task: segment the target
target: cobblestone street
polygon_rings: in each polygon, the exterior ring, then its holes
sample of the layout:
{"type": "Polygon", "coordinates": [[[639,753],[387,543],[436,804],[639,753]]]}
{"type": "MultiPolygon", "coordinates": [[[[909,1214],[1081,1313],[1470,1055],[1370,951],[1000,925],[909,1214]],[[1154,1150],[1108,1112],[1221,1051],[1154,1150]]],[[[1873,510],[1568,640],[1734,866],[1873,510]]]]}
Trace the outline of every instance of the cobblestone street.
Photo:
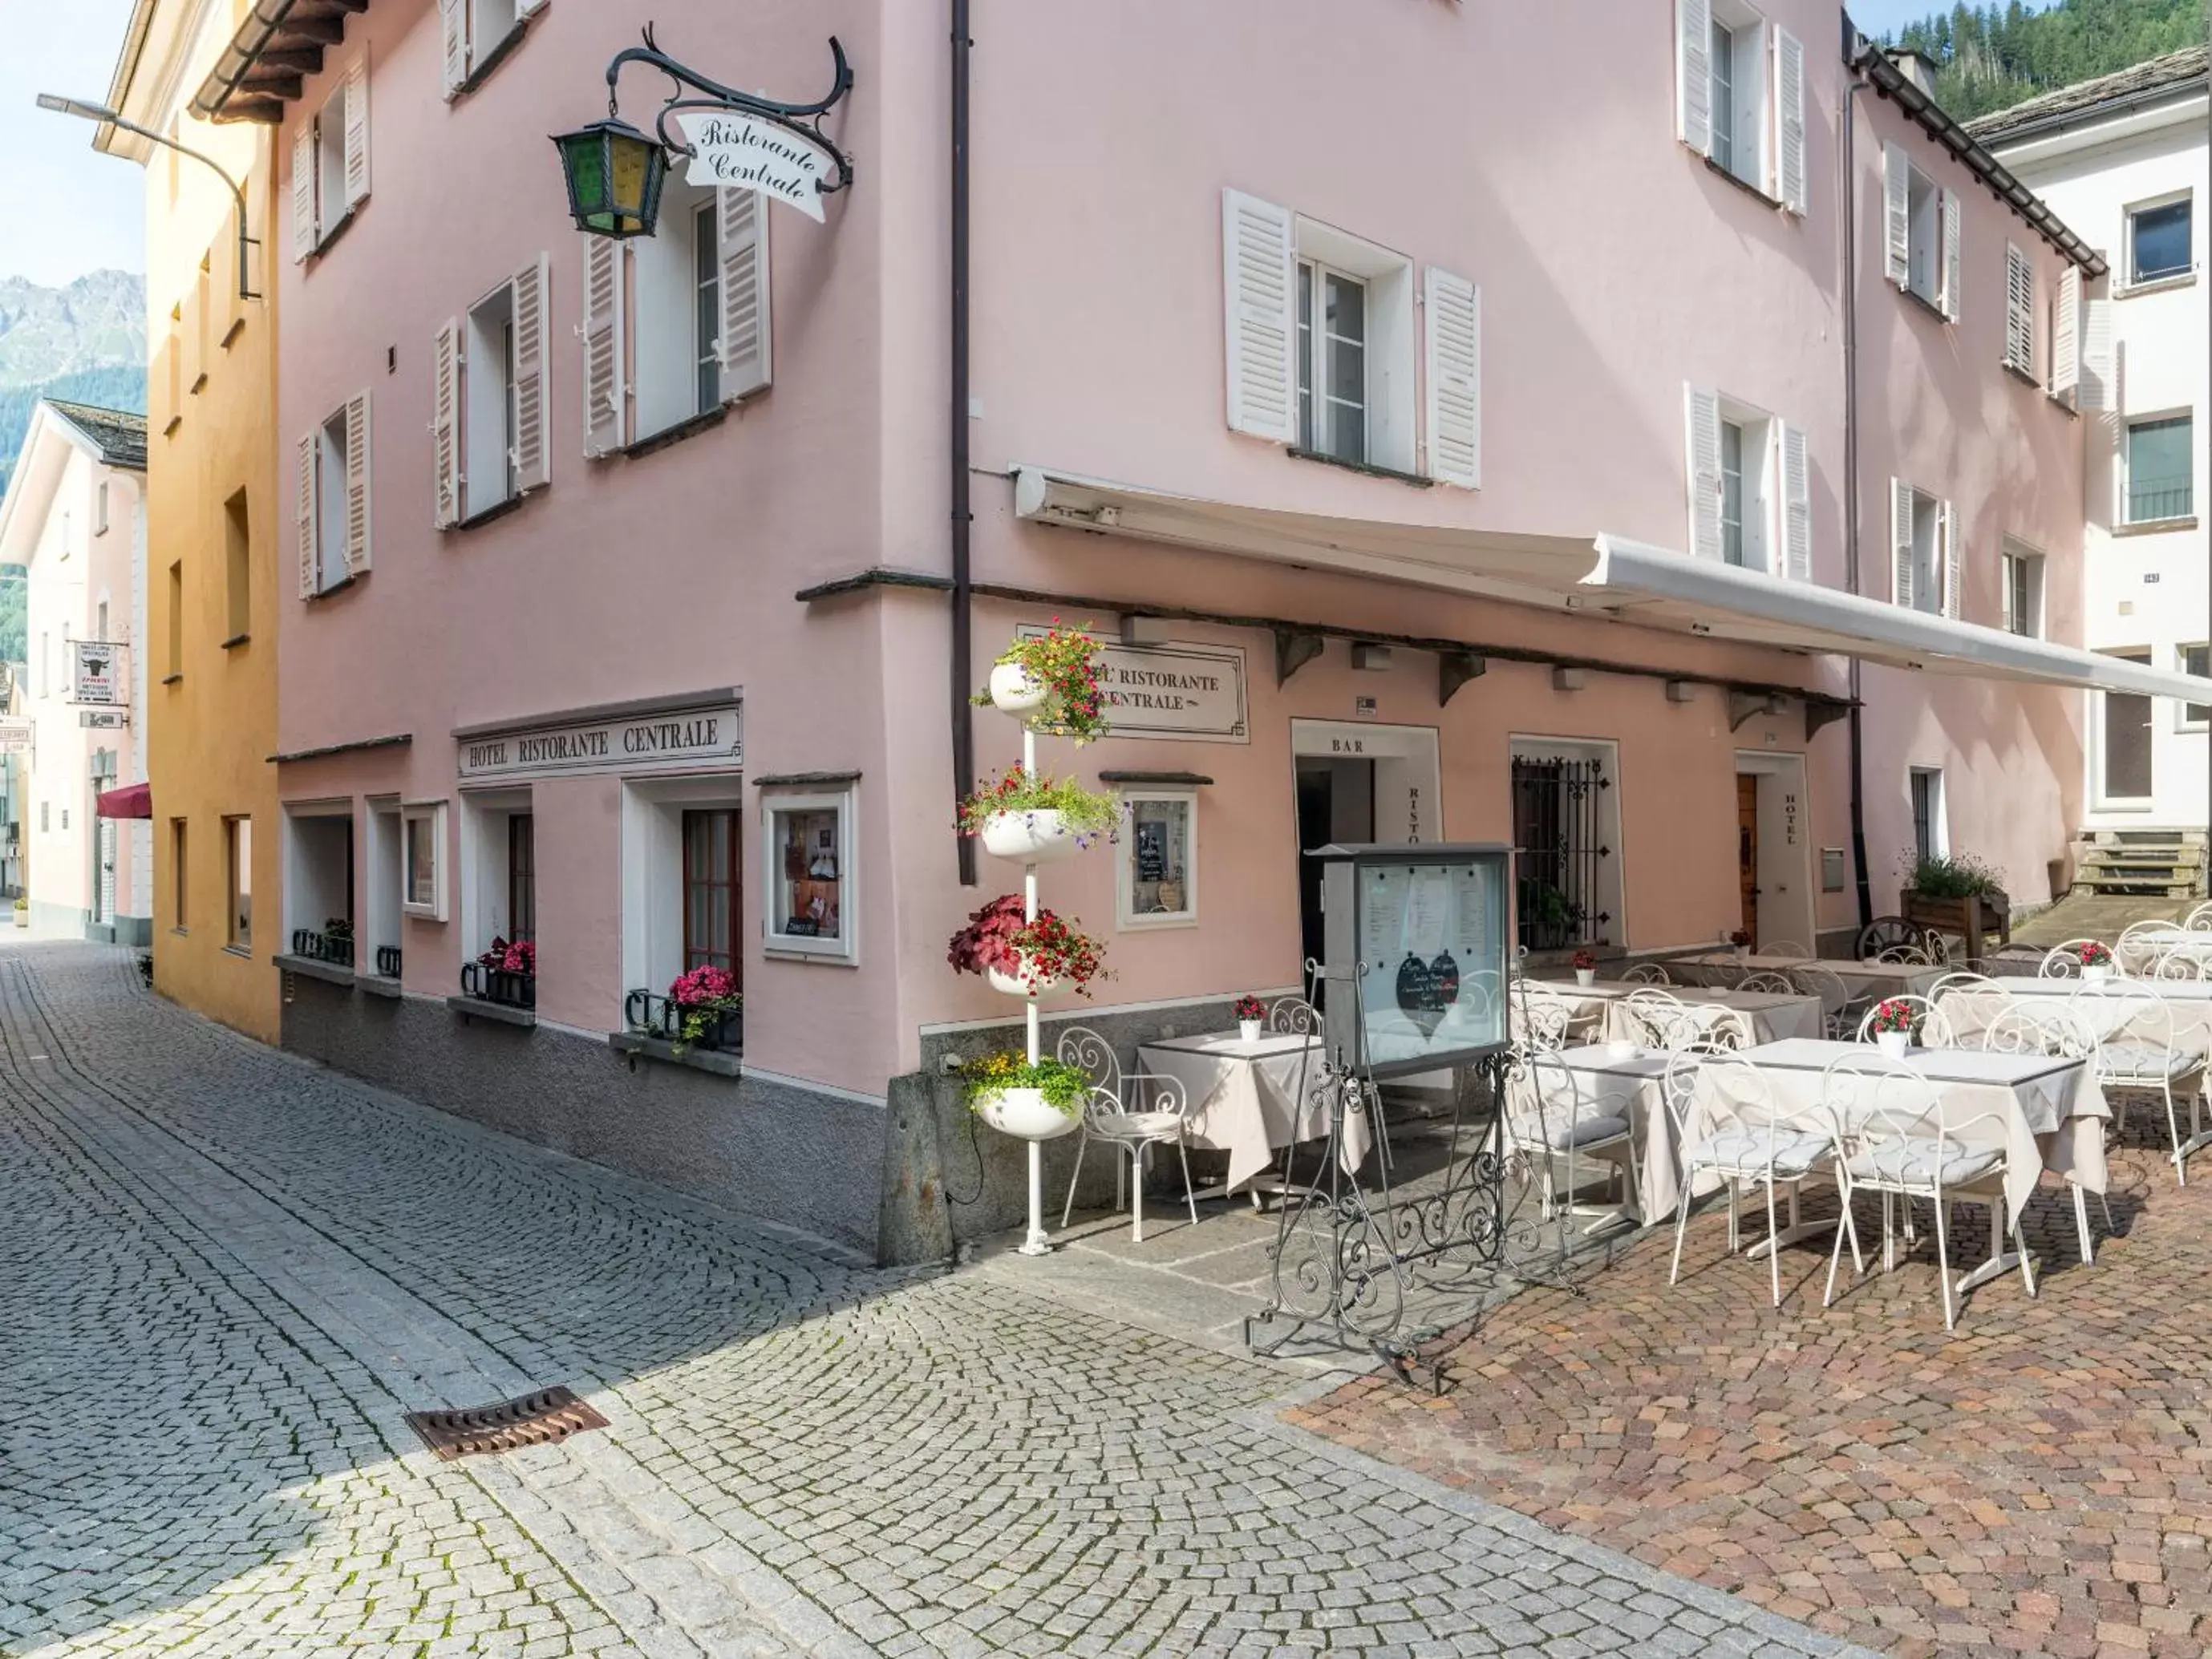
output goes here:
{"type": "Polygon", "coordinates": [[[940,1654],[1255,1653],[1356,1648],[1379,1654],[1838,1652],[1835,1639],[1283,1425],[1278,1414],[1297,1377],[979,1277],[892,1273],[598,1167],[561,1158],[313,1069],[172,1008],[142,988],[130,953],[92,945],[0,946],[0,1650],[20,1654],[940,1654]],[[587,1397],[611,1427],[503,1456],[441,1463],[403,1422],[408,1410],[483,1404],[557,1382],[587,1397]]]}

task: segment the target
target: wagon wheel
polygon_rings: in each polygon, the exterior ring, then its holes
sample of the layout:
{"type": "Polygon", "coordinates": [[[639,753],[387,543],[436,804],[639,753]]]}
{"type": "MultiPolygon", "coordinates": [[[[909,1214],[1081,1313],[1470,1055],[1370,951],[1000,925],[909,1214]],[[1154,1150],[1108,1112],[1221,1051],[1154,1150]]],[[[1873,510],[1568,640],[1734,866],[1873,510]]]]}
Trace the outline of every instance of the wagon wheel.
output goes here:
{"type": "Polygon", "coordinates": [[[1899,947],[1925,950],[1924,930],[1900,915],[1878,917],[1863,928],[1857,939],[1857,954],[1862,960],[1875,959],[1887,951],[1899,947]]]}

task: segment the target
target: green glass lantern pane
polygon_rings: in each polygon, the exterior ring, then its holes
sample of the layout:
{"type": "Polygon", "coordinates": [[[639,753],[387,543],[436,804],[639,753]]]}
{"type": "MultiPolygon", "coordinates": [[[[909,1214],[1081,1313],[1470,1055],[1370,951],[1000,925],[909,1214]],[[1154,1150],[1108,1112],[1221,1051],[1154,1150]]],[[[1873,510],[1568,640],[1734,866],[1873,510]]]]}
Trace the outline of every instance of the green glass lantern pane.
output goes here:
{"type": "Polygon", "coordinates": [[[581,213],[591,214],[603,208],[607,199],[607,185],[604,141],[599,133],[573,137],[565,147],[569,167],[572,204],[581,213]]]}

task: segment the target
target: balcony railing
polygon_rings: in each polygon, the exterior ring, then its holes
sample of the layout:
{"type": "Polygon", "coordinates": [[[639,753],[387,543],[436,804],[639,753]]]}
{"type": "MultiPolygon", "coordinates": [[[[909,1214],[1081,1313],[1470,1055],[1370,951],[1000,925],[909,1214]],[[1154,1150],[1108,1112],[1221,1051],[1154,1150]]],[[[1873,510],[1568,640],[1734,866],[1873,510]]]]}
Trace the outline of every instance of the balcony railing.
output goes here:
{"type": "Polygon", "coordinates": [[[354,964],[355,945],[352,934],[302,929],[294,931],[291,940],[291,953],[296,957],[349,968],[354,964]]]}
{"type": "Polygon", "coordinates": [[[377,946],[374,957],[377,974],[383,977],[395,979],[401,977],[402,951],[398,946],[377,946]]]}
{"type": "Polygon", "coordinates": [[[699,1035],[687,1041],[683,1034],[687,1011],[665,998],[641,988],[629,992],[625,1005],[625,1020],[632,1032],[690,1048],[733,1054],[742,1052],[742,1008],[699,1010],[692,1016],[701,1023],[699,1035]]]}
{"type": "Polygon", "coordinates": [[[487,1002],[522,1010],[535,1010],[535,975],[519,973],[473,962],[464,964],[459,975],[463,994],[487,1002]]]}
{"type": "Polygon", "coordinates": [[[2185,482],[2177,487],[2130,488],[2128,495],[2127,521],[2132,524],[2152,522],[2191,516],[2194,490],[2190,483],[2185,482]]]}

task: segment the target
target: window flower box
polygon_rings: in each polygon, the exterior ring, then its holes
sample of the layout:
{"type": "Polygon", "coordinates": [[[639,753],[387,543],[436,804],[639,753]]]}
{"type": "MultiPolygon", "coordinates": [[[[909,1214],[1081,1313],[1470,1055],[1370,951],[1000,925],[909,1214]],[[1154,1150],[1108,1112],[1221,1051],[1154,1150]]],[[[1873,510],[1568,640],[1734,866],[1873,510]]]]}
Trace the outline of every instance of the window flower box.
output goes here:
{"type": "Polygon", "coordinates": [[[475,961],[463,965],[460,980],[463,994],[484,1001],[519,1010],[535,1010],[535,946],[529,939],[509,942],[495,937],[490,948],[475,961]]]}
{"type": "Polygon", "coordinates": [[[624,1021],[632,1034],[666,1042],[679,1052],[694,1048],[732,1054],[743,1053],[743,1009],[740,1002],[727,1006],[680,1003],[641,988],[627,993],[624,1021]]]}
{"type": "Polygon", "coordinates": [[[306,959],[350,968],[355,961],[355,943],[351,922],[336,917],[326,921],[322,930],[295,929],[291,937],[291,955],[306,959]]]}

